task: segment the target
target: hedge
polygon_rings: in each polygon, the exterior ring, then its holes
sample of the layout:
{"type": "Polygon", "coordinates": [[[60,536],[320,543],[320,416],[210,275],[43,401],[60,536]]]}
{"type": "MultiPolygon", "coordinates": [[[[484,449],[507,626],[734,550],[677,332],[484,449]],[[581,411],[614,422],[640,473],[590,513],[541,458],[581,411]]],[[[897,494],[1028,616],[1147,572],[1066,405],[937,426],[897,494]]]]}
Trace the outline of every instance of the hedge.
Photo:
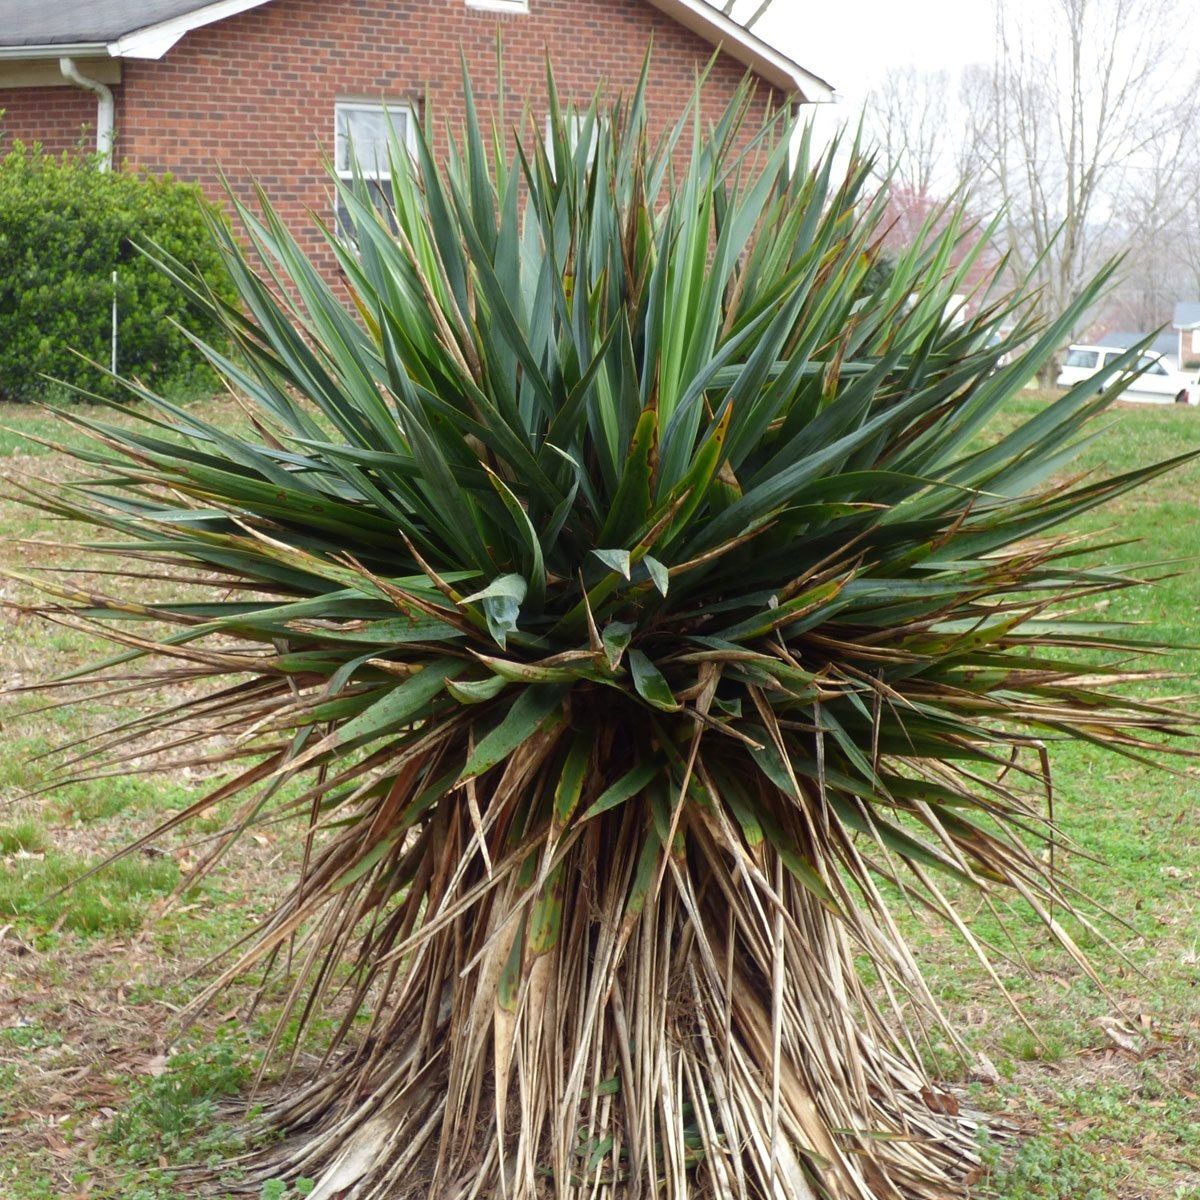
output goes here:
{"type": "MultiPolygon", "coordinates": [[[[113,274],[117,269],[119,372],[163,390],[197,389],[214,380],[200,354],[175,324],[187,307],[178,289],[136,245],[153,242],[197,269],[218,294],[234,295],[206,219],[217,213],[195,186],[143,173],[98,171],[95,158],[52,154],[18,143],[0,160],[0,398],[26,400],[43,398],[64,385],[108,395],[117,387],[96,364],[110,362],[113,274]]],[[[216,334],[197,315],[188,315],[189,328],[205,341],[216,334]]]]}

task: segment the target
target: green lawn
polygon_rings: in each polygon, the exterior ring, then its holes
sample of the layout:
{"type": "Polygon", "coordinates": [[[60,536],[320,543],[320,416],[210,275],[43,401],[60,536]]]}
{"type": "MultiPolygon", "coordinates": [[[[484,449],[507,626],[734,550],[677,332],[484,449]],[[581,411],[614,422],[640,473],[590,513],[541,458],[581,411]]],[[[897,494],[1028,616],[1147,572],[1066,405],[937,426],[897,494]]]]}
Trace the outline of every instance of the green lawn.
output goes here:
{"type": "MultiPolygon", "coordinates": [[[[112,721],[114,706],[101,697],[61,712],[36,712],[36,700],[9,700],[0,714],[0,1185],[5,1200],[43,1200],[72,1196],[150,1200],[190,1194],[161,1168],[205,1162],[237,1146],[237,1131],[222,1121],[222,1101],[244,1092],[271,1023],[269,1008],[243,1020],[249,985],[231,994],[190,1034],[174,1029],[170,1018],[201,986],[188,972],[246,929],[290,869],[288,844],[272,833],[244,844],[197,894],[166,904],[181,870],[198,851],[191,843],[220,827],[220,815],[72,891],[60,891],[65,879],[146,828],[156,814],[188,804],[209,781],[184,774],[97,781],[22,800],[50,780],[47,751],[112,721]]],[[[1099,942],[1088,946],[1111,994],[1106,997],[1055,951],[1021,907],[1003,909],[1013,963],[999,962],[999,975],[1040,1036],[1032,1036],[949,929],[908,922],[947,1014],[963,1028],[972,1053],[993,1063],[1000,1080],[935,1040],[928,1049],[931,1065],[979,1106],[1003,1114],[1022,1136],[986,1150],[990,1166],[974,1187],[977,1196],[1024,1200],[1200,1197],[1200,833],[1197,779],[1160,773],[1092,749],[1062,748],[1054,754],[1057,813],[1065,832],[1098,861],[1077,860],[1075,881],[1129,923],[1102,924],[1129,963],[1099,942]]],[[[1182,643],[1200,644],[1200,464],[1185,467],[1086,522],[1085,529],[1133,541],[1105,557],[1169,576],[1150,588],[1113,598],[1110,612],[1182,643]]],[[[1084,452],[1080,469],[1116,472],[1200,447],[1200,411],[1128,407],[1113,413],[1114,429],[1084,452]]],[[[8,686],[85,661],[96,647],[84,634],[7,613],[0,625],[0,673],[8,686]]],[[[0,515],[10,539],[0,561],[19,569],[34,561],[76,565],[70,553],[50,546],[32,551],[20,538],[54,543],[63,531],[3,500],[0,515]]],[[[58,479],[68,469],[58,454],[23,450],[18,437],[0,432],[0,473],[16,482],[24,472],[58,479]]],[[[54,439],[61,433],[45,414],[11,405],[0,414],[0,425],[54,439]]],[[[1182,650],[1166,664],[1184,673],[1200,668],[1200,651],[1182,650]]],[[[1029,414],[1046,401],[1033,393],[1015,403],[1007,420],[1029,414]]],[[[994,941],[1007,936],[985,911],[975,926],[994,941]]],[[[20,588],[3,584],[6,599],[22,599],[20,588]]],[[[214,401],[211,414],[235,415],[214,401]]]]}
{"type": "MultiPolygon", "coordinates": [[[[1041,1038],[1035,1040],[950,930],[912,923],[947,1014],[968,1029],[968,1045],[991,1060],[1002,1078],[999,1085],[970,1084],[971,1097],[982,1107],[999,1111],[1033,1137],[1005,1156],[979,1186],[979,1194],[1022,1200],[1200,1197],[1200,779],[1160,772],[1094,748],[1058,747],[1052,753],[1058,819],[1066,834],[1096,863],[1080,857],[1069,866],[1075,883],[1133,928],[1106,919],[1100,925],[1129,961],[1085,935],[1082,939],[1112,996],[1106,997],[1048,943],[1042,929],[1019,904],[1002,910],[1014,944],[985,912],[973,923],[977,931],[1031,964],[1034,975],[999,963],[1000,977],[1041,1038]]],[[[1108,611],[1113,618],[1140,623],[1179,646],[1200,645],[1200,466],[1188,464],[1080,523],[1104,540],[1129,540],[1103,557],[1161,578],[1154,586],[1116,595],[1108,611]]],[[[1200,410],[1129,405],[1105,418],[1111,428],[1082,454],[1078,469],[1112,474],[1200,449],[1200,410]]],[[[1160,665],[1188,675],[1200,670],[1200,650],[1181,649],[1160,665]]],[[[934,1058],[950,1079],[972,1075],[944,1049],[934,1058]]],[[[1007,419],[1030,415],[1045,401],[1032,395],[1015,403],[1007,419]]],[[[1174,693],[1195,690],[1191,679],[1163,686],[1174,693]]]]}

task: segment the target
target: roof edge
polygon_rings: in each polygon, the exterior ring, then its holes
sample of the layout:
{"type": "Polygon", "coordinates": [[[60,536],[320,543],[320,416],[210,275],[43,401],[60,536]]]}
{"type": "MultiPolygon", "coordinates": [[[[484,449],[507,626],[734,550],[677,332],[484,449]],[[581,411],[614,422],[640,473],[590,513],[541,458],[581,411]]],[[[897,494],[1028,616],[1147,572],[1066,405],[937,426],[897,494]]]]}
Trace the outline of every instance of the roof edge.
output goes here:
{"type": "Polygon", "coordinates": [[[828,103],[833,101],[835,89],[830,83],[804,68],[751,31],[704,0],[648,0],[657,8],[684,26],[728,53],[773,85],[794,94],[801,103],[828,103]]]}
{"type": "MultiPolygon", "coordinates": [[[[794,96],[800,103],[827,103],[833,101],[835,89],[830,83],[809,71],[705,0],[648,0],[654,7],[744,64],[769,83],[794,96]]],[[[76,43],[0,47],[0,59],[35,59],[104,54],[117,58],[160,60],[189,32],[258,7],[270,0],[213,0],[185,14],[131,31],[109,43],[76,43]]]]}
{"type": "Polygon", "coordinates": [[[107,53],[112,57],[151,60],[159,60],[189,32],[260,6],[269,0],[215,0],[186,14],[132,31],[106,46],[107,53]]]}
{"type": "Polygon", "coordinates": [[[103,56],[108,53],[108,47],[103,43],[54,43],[13,46],[0,46],[0,60],[30,60],[57,59],[61,57],[92,57],[103,56]]]}

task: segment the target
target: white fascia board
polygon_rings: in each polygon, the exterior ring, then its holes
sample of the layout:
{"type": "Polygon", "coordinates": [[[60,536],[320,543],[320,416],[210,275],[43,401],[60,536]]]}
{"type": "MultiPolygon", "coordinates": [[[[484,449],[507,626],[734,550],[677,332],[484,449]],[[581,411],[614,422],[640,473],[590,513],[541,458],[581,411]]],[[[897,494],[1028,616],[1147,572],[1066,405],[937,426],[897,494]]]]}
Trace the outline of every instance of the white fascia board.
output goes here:
{"type": "Polygon", "coordinates": [[[833,101],[835,90],[831,84],[805,69],[705,0],[649,0],[653,5],[676,21],[725,51],[769,82],[787,92],[794,93],[802,103],[827,103],[833,101]]]}
{"type": "Polygon", "coordinates": [[[107,46],[107,51],[111,57],[150,60],[159,60],[188,32],[260,6],[269,0],[217,0],[186,14],[127,34],[107,46]]]}

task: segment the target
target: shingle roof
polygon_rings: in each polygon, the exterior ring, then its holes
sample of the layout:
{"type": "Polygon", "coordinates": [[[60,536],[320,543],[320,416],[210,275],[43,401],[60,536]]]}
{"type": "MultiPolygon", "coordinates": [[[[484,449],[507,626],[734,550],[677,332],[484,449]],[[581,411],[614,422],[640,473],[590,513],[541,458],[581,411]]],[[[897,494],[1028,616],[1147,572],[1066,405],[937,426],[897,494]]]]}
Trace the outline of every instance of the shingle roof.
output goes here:
{"type": "Polygon", "coordinates": [[[1173,324],[1178,329],[1190,329],[1200,326],[1200,302],[1178,302],[1175,307],[1173,324]]]}
{"type": "MultiPolygon", "coordinates": [[[[1096,344],[1121,349],[1127,349],[1144,341],[1148,334],[1143,332],[1115,331],[1102,336],[1096,344]]],[[[1174,358],[1178,353],[1178,344],[1176,335],[1165,331],[1157,336],[1151,346],[1151,350],[1174,358]]]]}
{"type": "Polygon", "coordinates": [[[34,0],[0,0],[0,46],[50,46],[64,44],[96,44],[113,42],[132,32],[186,15],[209,6],[213,0],[53,0],[49,2],[34,0]]]}
{"type": "MultiPolygon", "coordinates": [[[[0,0],[0,58],[52,57],[57,46],[83,48],[119,57],[160,58],[189,30],[257,6],[269,0],[0,0]]],[[[833,87],[730,18],[710,0],[648,0],[654,6],[694,32],[733,55],[761,77],[808,102],[828,101],[833,95],[833,87]]]]}

